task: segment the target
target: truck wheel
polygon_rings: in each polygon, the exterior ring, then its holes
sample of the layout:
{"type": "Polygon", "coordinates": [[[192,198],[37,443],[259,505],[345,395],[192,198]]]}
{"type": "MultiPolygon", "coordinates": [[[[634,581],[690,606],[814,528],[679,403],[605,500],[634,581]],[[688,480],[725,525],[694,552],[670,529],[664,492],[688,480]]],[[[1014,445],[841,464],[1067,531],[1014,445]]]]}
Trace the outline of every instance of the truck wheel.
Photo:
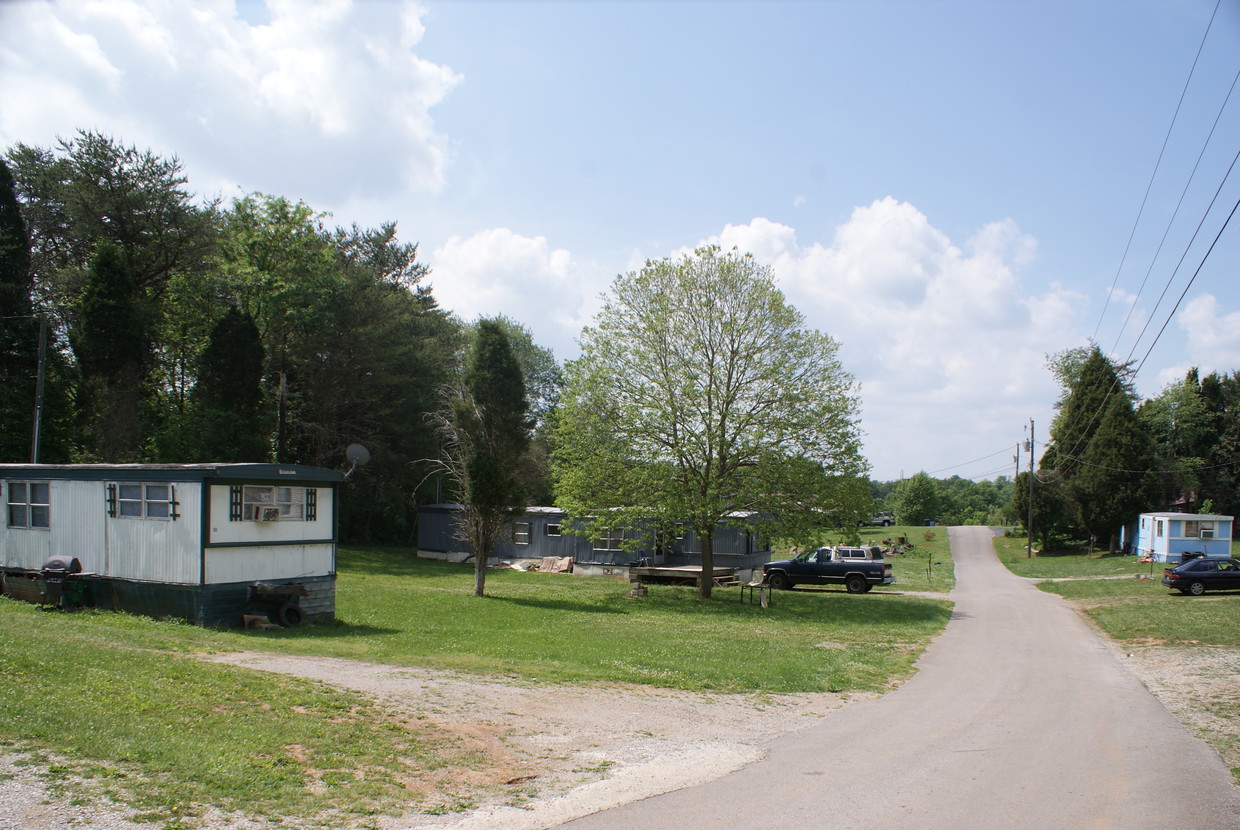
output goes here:
{"type": "Polygon", "coordinates": [[[770,587],[774,590],[785,590],[791,588],[792,584],[785,574],[780,572],[776,572],[769,575],[768,580],[770,587]]]}
{"type": "Polygon", "coordinates": [[[867,585],[865,578],[859,575],[852,575],[847,578],[845,584],[847,592],[856,594],[865,592],[867,585]]]}

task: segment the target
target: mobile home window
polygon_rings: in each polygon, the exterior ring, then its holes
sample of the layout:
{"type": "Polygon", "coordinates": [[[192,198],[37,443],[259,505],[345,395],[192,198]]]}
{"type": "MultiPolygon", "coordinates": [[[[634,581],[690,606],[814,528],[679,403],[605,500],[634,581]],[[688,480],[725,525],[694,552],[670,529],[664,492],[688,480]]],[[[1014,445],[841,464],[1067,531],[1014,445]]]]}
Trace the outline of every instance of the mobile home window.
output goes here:
{"type": "Polygon", "coordinates": [[[1157,520],[1155,524],[1155,533],[1156,537],[1160,538],[1164,536],[1164,522],[1161,520],[1157,520]]]}
{"type": "Polygon", "coordinates": [[[175,509],[175,490],[173,485],[165,483],[120,483],[109,486],[110,514],[115,517],[143,519],[179,519],[175,509]]]}
{"type": "Polygon", "coordinates": [[[608,528],[603,535],[595,540],[593,546],[593,550],[606,551],[619,551],[623,549],[623,530],[616,528],[608,528]]]}
{"type": "Polygon", "coordinates": [[[562,536],[561,524],[547,524],[545,527],[545,535],[549,537],[557,537],[562,536]]]}
{"type": "Polygon", "coordinates": [[[530,545],[530,524],[527,522],[515,522],[513,526],[513,542],[518,545],[530,545]]]}
{"type": "Polygon", "coordinates": [[[247,521],[302,521],[306,519],[307,488],[244,485],[242,496],[242,520],[247,521]]]}
{"type": "Polygon", "coordinates": [[[8,526],[15,528],[50,529],[50,484],[46,482],[10,481],[7,487],[8,526]]]}
{"type": "Polygon", "coordinates": [[[1186,520],[1184,524],[1184,536],[1191,538],[1211,539],[1214,538],[1214,521],[1208,521],[1186,520]]]}

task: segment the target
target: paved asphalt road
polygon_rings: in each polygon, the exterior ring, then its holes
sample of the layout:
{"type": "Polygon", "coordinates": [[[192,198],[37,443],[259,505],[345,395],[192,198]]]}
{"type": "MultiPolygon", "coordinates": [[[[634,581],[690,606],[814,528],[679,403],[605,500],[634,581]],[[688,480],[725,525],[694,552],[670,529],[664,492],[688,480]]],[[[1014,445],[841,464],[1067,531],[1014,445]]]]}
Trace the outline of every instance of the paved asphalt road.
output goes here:
{"type": "MultiPolygon", "coordinates": [[[[808,828],[915,828],[921,830],[1003,830],[1023,828],[1111,830],[1240,829],[1240,794],[1221,759],[1205,743],[1190,736],[1060,598],[1039,591],[997,563],[986,528],[954,528],[949,530],[957,577],[954,618],[924,656],[914,678],[882,699],[854,703],[808,728],[772,741],[767,759],[712,782],[624,806],[560,825],[573,830],[703,830],[714,827],[801,830],[808,828]]],[[[856,598],[856,602],[884,601],[880,592],[856,598]]]]}

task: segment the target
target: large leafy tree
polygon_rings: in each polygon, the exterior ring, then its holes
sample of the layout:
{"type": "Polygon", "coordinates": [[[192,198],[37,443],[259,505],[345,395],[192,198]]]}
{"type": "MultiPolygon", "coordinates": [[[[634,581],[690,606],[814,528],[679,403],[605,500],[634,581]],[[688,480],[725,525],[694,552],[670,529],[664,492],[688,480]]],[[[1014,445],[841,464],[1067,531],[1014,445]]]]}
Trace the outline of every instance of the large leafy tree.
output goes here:
{"type": "Polygon", "coordinates": [[[214,243],[214,205],[198,203],[187,188],[180,162],[126,145],[95,131],[81,131],[51,149],[17,144],[7,154],[31,242],[32,302],[52,323],[47,365],[47,414],[64,419],[67,400],[64,365],[71,353],[84,383],[76,400],[83,417],[80,458],[108,457],[137,458],[167,411],[164,364],[179,353],[157,335],[168,304],[163,301],[169,284],[199,272],[209,260],[214,243]],[[124,302],[141,311],[142,327],[132,333],[132,345],[141,344],[149,352],[124,371],[140,370],[141,376],[103,379],[97,359],[94,368],[80,365],[91,340],[80,335],[101,321],[84,319],[100,301],[96,256],[105,245],[115,250],[129,281],[126,298],[113,293],[105,302],[124,302]],[[134,411],[123,417],[119,432],[101,431],[98,406],[134,411]],[[69,333],[76,333],[72,351],[65,348],[69,333]]]}
{"type": "Polygon", "coordinates": [[[1164,507],[1209,504],[1211,510],[1231,514],[1240,504],[1236,484],[1240,468],[1240,386],[1236,375],[1223,376],[1215,372],[1201,379],[1195,367],[1181,381],[1168,385],[1158,396],[1143,403],[1138,410],[1138,418],[1152,438],[1160,476],[1160,499],[1164,507]]]}
{"type": "Polygon", "coordinates": [[[187,188],[180,161],[122,144],[98,132],[82,130],[72,139],[61,140],[54,150],[17,143],[8,154],[32,243],[32,268],[37,299],[60,315],[60,322],[67,327],[73,323],[74,300],[81,293],[97,243],[108,241],[121,250],[136,286],[143,294],[158,298],[175,273],[201,268],[213,244],[214,206],[198,204],[187,188]]]}
{"type": "Polygon", "coordinates": [[[1199,505],[1208,501],[1210,511],[1234,516],[1240,509],[1240,371],[1228,374],[1211,373],[1201,380],[1200,389],[1208,410],[1212,438],[1209,442],[1204,465],[1198,472],[1200,486],[1199,505]]]}
{"type": "Polygon", "coordinates": [[[925,472],[921,471],[911,477],[896,484],[889,499],[898,524],[907,525],[920,525],[929,520],[938,520],[941,509],[941,497],[939,484],[925,472]]]}
{"type": "Polygon", "coordinates": [[[438,436],[425,415],[439,407],[439,392],[450,376],[458,335],[458,325],[439,307],[422,280],[429,271],[417,259],[417,245],[398,241],[393,224],[370,230],[336,230],[330,236],[343,280],[328,293],[328,321],[321,329],[292,339],[287,363],[296,404],[290,422],[289,457],[321,466],[343,465],[346,446],[358,441],[370,449],[373,461],[351,480],[342,518],[342,533],[353,539],[409,543],[415,529],[417,500],[420,475],[415,462],[438,453],[438,436]]]}
{"type": "MultiPolygon", "coordinates": [[[[832,511],[832,494],[841,478],[863,477],[866,466],[859,452],[857,385],[839,363],[837,343],[826,334],[807,328],[803,316],[784,300],[769,270],[749,256],[708,247],[677,259],[650,261],[641,270],[617,277],[594,323],[581,334],[582,356],[566,366],[566,386],[555,428],[554,469],[558,503],[595,533],[609,526],[668,528],[682,522],[701,540],[704,575],[713,571],[713,531],[738,511],[758,511],[771,517],[773,529],[796,535],[807,533],[821,516],[832,511]]],[[[701,579],[700,595],[710,597],[712,581],[701,579]]]]}
{"type": "Polygon", "coordinates": [[[530,428],[524,378],[502,324],[490,319],[477,323],[477,335],[463,376],[445,390],[445,405],[437,418],[444,440],[444,453],[440,464],[454,483],[463,507],[458,528],[475,553],[475,595],[484,596],[487,560],[497,537],[524,506],[524,494],[518,468],[527,448],[530,428]]]}

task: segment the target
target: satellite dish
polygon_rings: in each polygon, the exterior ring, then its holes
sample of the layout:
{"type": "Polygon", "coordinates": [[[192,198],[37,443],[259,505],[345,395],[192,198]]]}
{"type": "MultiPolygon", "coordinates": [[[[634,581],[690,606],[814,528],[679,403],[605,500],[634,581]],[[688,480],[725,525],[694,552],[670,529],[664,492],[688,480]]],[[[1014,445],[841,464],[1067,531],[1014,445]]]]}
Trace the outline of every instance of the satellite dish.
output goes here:
{"type": "Polygon", "coordinates": [[[363,466],[369,462],[370,458],[370,452],[366,447],[360,444],[355,443],[348,446],[346,450],[346,457],[351,466],[345,474],[345,479],[349,478],[358,467],[363,466]]]}
{"type": "Polygon", "coordinates": [[[367,448],[360,444],[355,443],[348,446],[346,450],[346,458],[353,466],[364,466],[370,459],[370,454],[367,448]]]}

